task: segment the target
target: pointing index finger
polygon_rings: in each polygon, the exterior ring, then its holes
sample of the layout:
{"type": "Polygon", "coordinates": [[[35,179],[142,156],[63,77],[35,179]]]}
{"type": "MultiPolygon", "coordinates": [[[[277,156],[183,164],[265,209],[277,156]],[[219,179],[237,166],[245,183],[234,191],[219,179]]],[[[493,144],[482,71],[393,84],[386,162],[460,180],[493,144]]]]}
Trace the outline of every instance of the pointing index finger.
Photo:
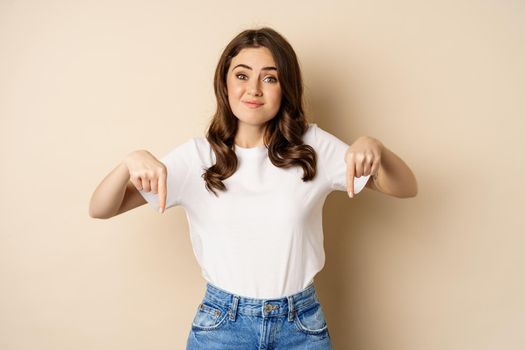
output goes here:
{"type": "Polygon", "coordinates": [[[162,213],[165,211],[166,201],[167,192],[166,185],[166,177],[165,172],[163,172],[159,175],[158,180],[158,188],[159,208],[159,212],[162,213]]]}
{"type": "Polygon", "coordinates": [[[350,160],[347,165],[347,188],[348,194],[350,198],[353,198],[354,192],[354,180],[355,170],[354,161],[350,160]]]}

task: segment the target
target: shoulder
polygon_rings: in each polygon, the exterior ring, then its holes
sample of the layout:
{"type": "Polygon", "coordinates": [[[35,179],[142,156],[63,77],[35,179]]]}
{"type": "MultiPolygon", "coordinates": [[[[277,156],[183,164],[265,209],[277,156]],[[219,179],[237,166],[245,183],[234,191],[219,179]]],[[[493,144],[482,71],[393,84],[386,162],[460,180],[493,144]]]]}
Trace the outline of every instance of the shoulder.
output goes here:
{"type": "Polygon", "coordinates": [[[186,157],[189,158],[194,156],[197,148],[196,139],[198,138],[193,137],[188,139],[184,142],[180,143],[172,149],[169,153],[169,155],[186,157]]]}
{"type": "Polygon", "coordinates": [[[308,127],[303,135],[303,141],[304,143],[312,146],[315,147],[316,141],[316,130],[318,127],[316,123],[308,123],[308,127]]]}
{"type": "Polygon", "coordinates": [[[316,124],[318,123],[309,123],[308,128],[303,137],[304,142],[311,145],[315,148],[319,148],[321,151],[335,147],[338,148],[344,147],[348,147],[348,144],[337,137],[331,133],[323,129],[316,124]]]}
{"type": "Polygon", "coordinates": [[[200,136],[202,137],[196,137],[192,138],[194,150],[195,150],[195,156],[201,161],[199,162],[205,164],[210,167],[215,161],[215,155],[211,146],[209,142],[206,137],[200,136]]]}
{"type": "Polygon", "coordinates": [[[202,154],[207,154],[212,149],[210,144],[206,137],[196,137],[192,138],[192,141],[195,149],[197,153],[202,154]]]}

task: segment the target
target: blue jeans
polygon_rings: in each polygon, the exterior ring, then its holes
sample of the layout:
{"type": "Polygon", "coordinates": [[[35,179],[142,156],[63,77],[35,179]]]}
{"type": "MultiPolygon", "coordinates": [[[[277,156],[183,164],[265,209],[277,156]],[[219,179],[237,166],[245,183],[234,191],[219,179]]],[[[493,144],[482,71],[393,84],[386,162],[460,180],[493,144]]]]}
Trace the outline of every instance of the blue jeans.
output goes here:
{"type": "Polygon", "coordinates": [[[187,341],[187,350],[203,349],[210,350],[285,350],[289,349],[314,350],[323,350],[332,348],[330,335],[321,305],[312,282],[302,291],[290,296],[274,299],[259,299],[237,296],[207,282],[205,295],[198,307],[195,314],[187,341]]]}

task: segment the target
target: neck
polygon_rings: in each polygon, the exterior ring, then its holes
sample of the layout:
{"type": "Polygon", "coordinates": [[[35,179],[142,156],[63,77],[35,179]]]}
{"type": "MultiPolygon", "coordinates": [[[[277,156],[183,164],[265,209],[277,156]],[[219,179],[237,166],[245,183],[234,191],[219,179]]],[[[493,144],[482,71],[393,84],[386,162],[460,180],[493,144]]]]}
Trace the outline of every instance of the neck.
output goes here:
{"type": "Polygon", "coordinates": [[[235,137],[235,144],[241,147],[245,148],[249,148],[261,146],[264,146],[264,133],[265,125],[257,125],[247,124],[240,121],[239,120],[237,133],[235,137]]]}

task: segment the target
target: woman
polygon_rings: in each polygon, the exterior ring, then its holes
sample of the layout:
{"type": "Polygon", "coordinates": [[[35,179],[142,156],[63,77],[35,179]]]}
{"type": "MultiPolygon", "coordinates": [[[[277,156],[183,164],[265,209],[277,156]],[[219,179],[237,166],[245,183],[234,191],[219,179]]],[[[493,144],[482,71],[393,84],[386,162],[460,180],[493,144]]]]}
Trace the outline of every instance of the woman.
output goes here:
{"type": "Polygon", "coordinates": [[[403,161],[376,139],[369,137],[360,137],[350,146],[313,123],[308,123],[303,112],[302,79],[295,52],[285,38],[270,28],[242,31],[226,47],[217,66],[214,80],[217,108],[205,137],[195,137],[181,144],[159,160],[146,150],[133,151],[102,181],[91,198],[90,216],[100,218],[109,218],[148,202],[152,208],[161,211],[179,205],[185,207],[194,252],[207,284],[204,298],[197,308],[187,342],[187,349],[250,349],[254,348],[311,349],[331,349],[331,340],[326,321],[312,280],[324,265],[322,209],[327,195],[334,190],[347,191],[351,197],[366,187],[397,197],[414,197],[418,191],[415,177],[403,161]]]}

